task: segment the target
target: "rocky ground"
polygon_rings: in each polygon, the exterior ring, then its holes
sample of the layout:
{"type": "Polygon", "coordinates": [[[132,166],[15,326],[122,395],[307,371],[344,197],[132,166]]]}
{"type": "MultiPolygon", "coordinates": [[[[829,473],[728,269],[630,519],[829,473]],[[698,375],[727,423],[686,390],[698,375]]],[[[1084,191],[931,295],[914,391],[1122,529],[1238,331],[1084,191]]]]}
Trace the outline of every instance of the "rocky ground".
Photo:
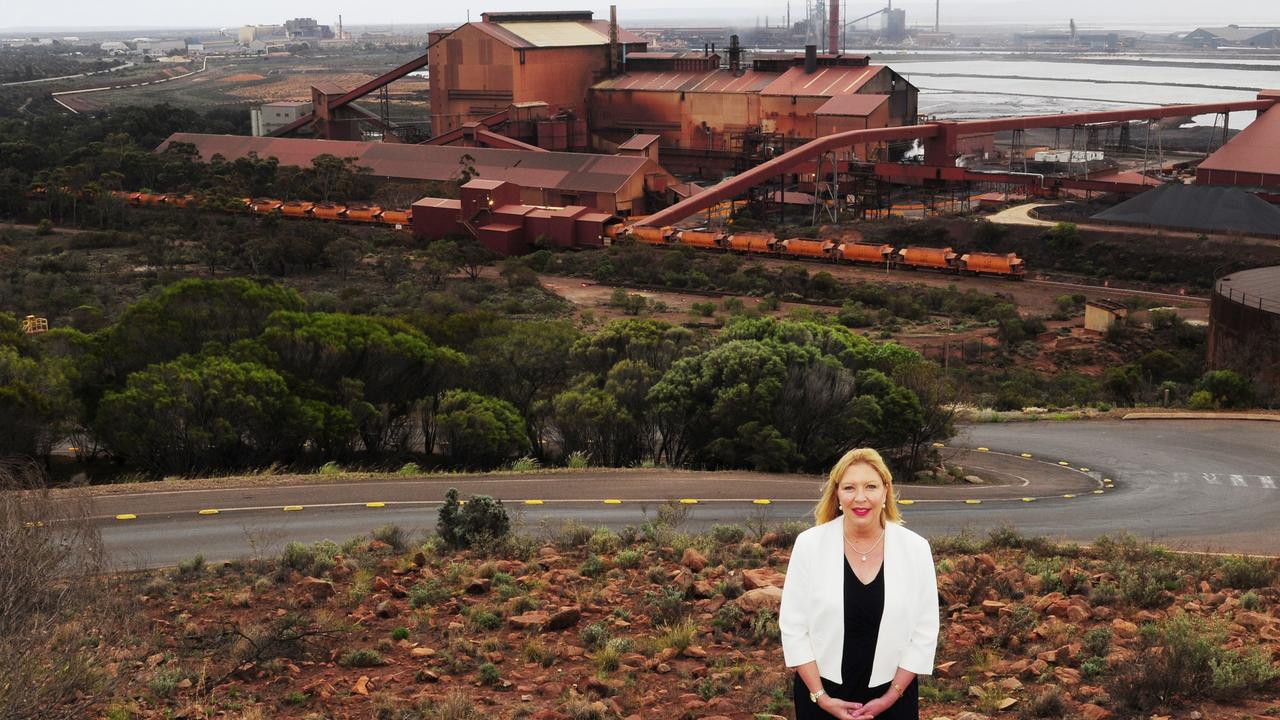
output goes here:
{"type": "MultiPolygon", "coordinates": [[[[736,720],[789,716],[790,675],[782,665],[776,618],[791,542],[802,525],[770,529],[720,526],[702,536],[683,535],[676,524],[654,523],[619,534],[573,525],[471,551],[448,551],[435,539],[410,544],[394,526],[349,544],[289,545],[281,556],[208,567],[194,559],[175,570],[127,578],[142,623],[111,653],[109,670],[123,682],[98,709],[107,718],[531,718],[539,720],[728,718],[736,720]]],[[[923,717],[936,719],[1111,717],[1243,718],[1280,715],[1280,596],[1276,561],[1175,554],[1125,538],[1102,540],[1090,548],[1051,545],[1002,530],[983,540],[964,537],[935,541],[943,622],[935,677],[921,684],[923,717]]]]}

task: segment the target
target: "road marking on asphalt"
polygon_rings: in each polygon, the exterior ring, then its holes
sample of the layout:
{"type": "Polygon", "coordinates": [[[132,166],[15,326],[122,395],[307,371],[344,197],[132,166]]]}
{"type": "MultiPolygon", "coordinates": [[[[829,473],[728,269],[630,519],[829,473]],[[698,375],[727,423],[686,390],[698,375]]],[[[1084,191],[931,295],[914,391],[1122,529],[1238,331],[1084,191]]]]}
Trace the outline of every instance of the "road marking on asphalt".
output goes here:
{"type": "Polygon", "coordinates": [[[1030,459],[1034,457],[1031,453],[1027,453],[1023,452],[1020,456],[1025,459],[1030,459]]]}
{"type": "Polygon", "coordinates": [[[1058,465],[1063,466],[1070,466],[1070,462],[1063,460],[1065,461],[1060,461],[1059,460],[1058,465]]]}
{"type": "Polygon", "coordinates": [[[1076,495],[1074,494],[1063,494],[1062,497],[1068,499],[1072,499],[1076,497],[1076,495]]]}
{"type": "Polygon", "coordinates": [[[115,516],[115,520],[122,521],[126,521],[138,519],[135,514],[119,514],[115,516]]]}
{"type": "Polygon", "coordinates": [[[1263,488],[1270,489],[1276,489],[1276,485],[1274,479],[1270,476],[1258,476],[1260,481],[1263,488]]]}
{"type": "Polygon", "coordinates": [[[692,498],[681,498],[678,503],[688,505],[698,504],[699,500],[692,498]]]}
{"type": "Polygon", "coordinates": [[[386,507],[386,502],[369,502],[364,505],[368,508],[373,508],[373,509],[386,507]]]}
{"type": "Polygon", "coordinates": [[[1247,487],[1247,483],[1246,483],[1243,475],[1231,474],[1230,479],[1232,486],[1241,487],[1247,487]]]}
{"type": "Polygon", "coordinates": [[[1021,502],[1028,503],[1033,502],[1037,499],[1036,498],[1030,497],[1025,497],[1021,498],[1021,502]]]}
{"type": "Polygon", "coordinates": [[[294,512],[303,510],[303,506],[299,505],[288,505],[281,508],[285,512],[294,512]]]}
{"type": "Polygon", "coordinates": [[[1216,485],[1221,484],[1217,473],[1210,473],[1206,472],[1201,475],[1208,484],[1216,485]]]}
{"type": "Polygon", "coordinates": [[[908,499],[901,499],[896,501],[899,505],[914,505],[916,501],[908,499]]]}
{"type": "Polygon", "coordinates": [[[198,514],[204,516],[217,515],[220,511],[217,509],[203,509],[198,511],[198,514]]]}

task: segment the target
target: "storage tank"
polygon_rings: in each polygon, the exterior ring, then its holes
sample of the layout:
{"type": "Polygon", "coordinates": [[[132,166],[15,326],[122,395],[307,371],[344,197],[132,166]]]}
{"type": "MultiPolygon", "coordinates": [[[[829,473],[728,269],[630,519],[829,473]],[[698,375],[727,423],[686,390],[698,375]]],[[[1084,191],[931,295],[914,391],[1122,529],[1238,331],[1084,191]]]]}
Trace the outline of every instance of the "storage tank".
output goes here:
{"type": "Polygon", "coordinates": [[[679,232],[677,236],[678,242],[683,245],[687,245],[692,247],[711,248],[716,248],[720,247],[721,233],[710,231],[685,230],[679,232]]]}
{"type": "Polygon", "coordinates": [[[824,259],[828,258],[830,249],[835,245],[831,241],[793,238],[779,242],[780,251],[784,254],[796,257],[802,257],[824,259]]]}
{"type": "Polygon", "coordinates": [[[952,270],[956,268],[957,254],[953,252],[951,248],[907,247],[898,251],[898,262],[903,265],[914,268],[923,268],[943,270],[952,270]]]}
{"type": "Polygon", "coordinates": [[[659,227],[642,226],[630,228],[630,233],[636,242],[653,245],[665,245],[673,229],[669,226],[659,227]]]}
{"type": "Polygon", "coordinates": [[[857,262],[882,264],[890,261],[894,250],[892,246],[887,244],[868,243],[846,242],[834,249],[833,254],[839,260],[846,262],[857,262]]]}
{"type": "Polygon", "coordinates": [[[286,216],[293,217],[305,217],[311,210],[315,204],[308,201],[286,201],[280,207],[281,213],[286,216]]]}
{"type": "Polygon", "coordinates": [[[315,205],[312,211],[314,217],[325,219],[341,219],[346,210],[346,206],[341,204],[329,202],[323,202],[315,205]]]}
{"type": "Polygon", "coordinates": [[[1211,300],[1207,354],[1209,367],[1214,370],[1229,369],[1240,373],[1262,386],[1280,387],[1280,265],[1239,271],[1217,280],[1211,300]]]}
{"type": "Polygon", "coordinates": [[[732,251],[744,253],[766,253],[771,251],[771,245],[776,239],[769,233],[737,233],[727,237],[726,246],[732,251]]]}
{"type": "Polygon", "coordinates": [[[974,252],[962,255],[959,259],[959,266],[962,270],[976,274],[982,273],[1021,278],[1025,275],[1024,262],[1014,253],[1002,254],[974,252]]]}
{"type": "Polygon", "coordinates": [[[346,218],[349,220],[363,222],[376,222],[382,211],[381,207],[377,205],[364,203],[355,203],[347,206],[346,218]]]}

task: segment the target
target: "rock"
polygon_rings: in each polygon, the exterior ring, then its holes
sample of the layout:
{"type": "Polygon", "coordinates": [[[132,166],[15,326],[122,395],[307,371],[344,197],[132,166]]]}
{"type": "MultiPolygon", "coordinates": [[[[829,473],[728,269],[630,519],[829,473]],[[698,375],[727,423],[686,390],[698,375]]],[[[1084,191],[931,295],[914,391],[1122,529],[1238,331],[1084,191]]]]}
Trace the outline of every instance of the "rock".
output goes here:
{"type": "Polygon", "coordinates": [[[1254,630],[1270,625],[1276,622],[1275,618],[1261,613],[1249,611],[1241,611],[1234,614],[1234,621],[1243,627],[1254,630]]]}
{"type": "Polygon", "coordinates": [[[988,716],[978,713],[970,711],[966,711],[960,713],[955,720],[991,720],[988,716]]]}
{"type": "Polygon", "coordinates": [[[549,631],[556,631],[568,629],[577,625],[581,618],[581,607],[576,606],[563,606],[554,614],[550,616],[544,626],[544,630],[549,631]]]}
{"type": "Polygon", "coordinates": [[[1121,618],[1117,618],[1112,621],[1110,626],[1113,632],[1118,636],[1125,639],[1131,639],[1136,637],[1138,629],[1136,624],[1125,620],[1121,618]]]}
{"type": "Polygon", "coordinates": [[[997,570],[997,564],[995,560],[991,555],[984,553],[977,555],[974,558],[987,572],[993,572],[997,570]]]}
{"type": "Polygon", "coordinates": [[[782,597],[782,590],[771,586],[747,591],[734,601],[745,614],[752,615],[761,610],[768,610],[776,614],[780,608],[782,597]]]}
{"type": "Polygon", "coordinates": [[[415,647],[410,650],[411,657],[420,658],[428,658],[432,657],[436,654],[434,649],[426,647],[415,647]]]}
{"type": "Polygon", "coordinates": [[[995,614],[1007,607],[1006,603],[993,600],[984,600],[981,605],[983,612],[987,614],[995,614]]]}
{"type": "Polygon", "coordinates": [[[164,653],[156,653],[147,657],[146,662],[147,666],[151,668],[157,668],[165,659],[164,653]]]}
{"type": "Polygon", "coordinates": [[[577,646],[569,645],[561,649],[560,654],[566,659],[574,659],[582,657],[585,653],[585,649],[577,646]]]}
{"type": "Polygon", "coordinates": [[[776,532],[768,532],[761,536],[759,543],[763,546],[768,547],[776,546],[779,543],[780,537],[776,532]]]}
{"type": "Polygon", "coordinates": [[[390,582],[386,579],[380,576],[374,578],[372,588],[374,592],[383,593],[389,592],[391,588],[390,582]]]}
{"type": "Polygon", "coordinates": [[[511,616],[508,620],[511,625],[516,628],[522,630],[537,630],[543,627],[547,623],[550,618],[550,613],[543,611],[531,611],[519,615],[511,616]]]}
{"type": "Polygon", "coordinates": [[[408,591],[401,585],[397,583],[392,585],[390,589],[390,593],[392,597],[402,599],[408,597],[408,591]]]}
{"type": "Polygon", "coordinates": [[[490,589],[491,581],[486,578],[477,578],[469,583],[465,590],[466,593],[472,595],[478,595],[486,593],[490,589]]]}
{"type": "Polygon", "coordinates": [[[334,585],[331,581],[319,579],[314,577],[304,577],[298,585],[298,589],[315,600],[331,598],[335,593],[335,589],[334,585]]]}
{"type": "Polygon", "coordinates": [[[1113,713],[1103,708],[1091,703],[1086,703],[1080,705],[1077,709],[1077,714],[1085,720],[1106,720],[1112,717],[1113,713]]]}
{"type": "Polygon", "coordinates": [[[176,688],[184,690],[191,688],[193,684],[191,678],[184,678],[178,682],[176,688]]]}
{"type": "Polygon", "coordinates": [[[959,677],[963,674],[964,668],[960,666],[957,661],[950,661],[938,664],[935,668],[934,673],[937,677],[950,679],[959,677]]]}
{"type": "Polygon", "coordinates": [[[761,567],[763,568],[749,569],[742,571],[743,582],[746,589],[751,590],[770,586],[779,588],[783,587],[785,580],[785,575],[769,567],[761,567]]]}
{"type": "Polygon", "coordinates": [[[427,563],[427,559],[423,551],[417,551],[413,557],[412,561],[415,566],[420,567],[424,567],[427,563]]]}
{"type": "Polygon", "coordinates": [[[1023,684],[1016,677],[1009,677],[1002,679],[999,683],[1000,687],[1007,692],[1015,692],[1023,689],[1023,684]]]}
{"type": "Polygon", "coordinates": [[[698,645],[690,645],[682,652],[686,657],[699,658],[704,658],[708,655],[706,650],[702,647],[698,645]]]}
{"type": "Polygon", "coordinates": [[[711,598],[717,594],[715,589],[708,580],[699,580],[694,582],[692,589],[694,597],[704,599],[711,598]]]}
{"type": "Polygon", "coordinates": [[[422,682],[431,683],[438,683],[441,677],[434,671],[427,669],[421,669],[415,673],[415,678],[422,682]]]}
{"type": "Polygon", "coordinates": [[[976,485],[985,484],[985,482],[982,478],[975,475],[968,475],[964,476],[965,483],[976,485]]]}
{"type": "Polygon", "coordinates": [[[381,618],[391,618],[397,616],[399,611],[396,605],[389,600],[384,600],[383,602],[379,603],[375,611],[376,615],[381,618]]]}
{"type": "Polygon", "coordinates": [[[1053,673],[1054,677],[1063,685],[1078,685],[1081,680],[1081,672],[1077,669],[1065,667],[1055,667],[1053,673]]]}
{"type": "Polygon", "coordinates": [[[1091,618],[1092,612],[1087,608],[1075,604],[1068,606],[1066,616],[1067,620],[1074,624],[1081,624],[1091,618]]]}
{"type": "Polygon", "coordinates": [[[1043,596],[1034,604],[1033,608],[1039,613],[1043,613],[1052,605],[1064,599],[1065,596],[1060,592],[1054,591],[1043,596]]]}
{"type": "Polygon", "coordinates": [[[693,547],[688,547],[684,552],[681,558],[681,564],[695,572],[699,572],[706,567],[707,561],[705,557],[693,547]]]}
{"type": "Polygon", "coordinates": [[[352,688],[352,692],[360,695],[369,696],[370,678],[367,676],[361,676],[352,688]]]}
{"type": "Polygon", "coordinates": [[[655,672],[661,674],[665,674],[671,672],[672,668],[668,663],[663,662],[658,664],[655,668],[655,672]]]}

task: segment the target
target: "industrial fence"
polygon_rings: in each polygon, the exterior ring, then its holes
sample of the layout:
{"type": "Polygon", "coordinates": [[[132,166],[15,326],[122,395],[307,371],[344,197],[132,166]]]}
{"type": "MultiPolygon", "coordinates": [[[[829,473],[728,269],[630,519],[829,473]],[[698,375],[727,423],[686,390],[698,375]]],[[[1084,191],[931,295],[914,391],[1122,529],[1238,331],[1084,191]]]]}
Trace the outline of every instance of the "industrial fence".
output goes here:
{"type": "Polygon", "coordinates": [[[1219,281],[1216,288],[1217,294],[1227,300],[1244,306],[1262,311],[1280,314],[1280,301],[1240,291],[1230,287],[1224,287],[1224,281],[1219,281]]]}

